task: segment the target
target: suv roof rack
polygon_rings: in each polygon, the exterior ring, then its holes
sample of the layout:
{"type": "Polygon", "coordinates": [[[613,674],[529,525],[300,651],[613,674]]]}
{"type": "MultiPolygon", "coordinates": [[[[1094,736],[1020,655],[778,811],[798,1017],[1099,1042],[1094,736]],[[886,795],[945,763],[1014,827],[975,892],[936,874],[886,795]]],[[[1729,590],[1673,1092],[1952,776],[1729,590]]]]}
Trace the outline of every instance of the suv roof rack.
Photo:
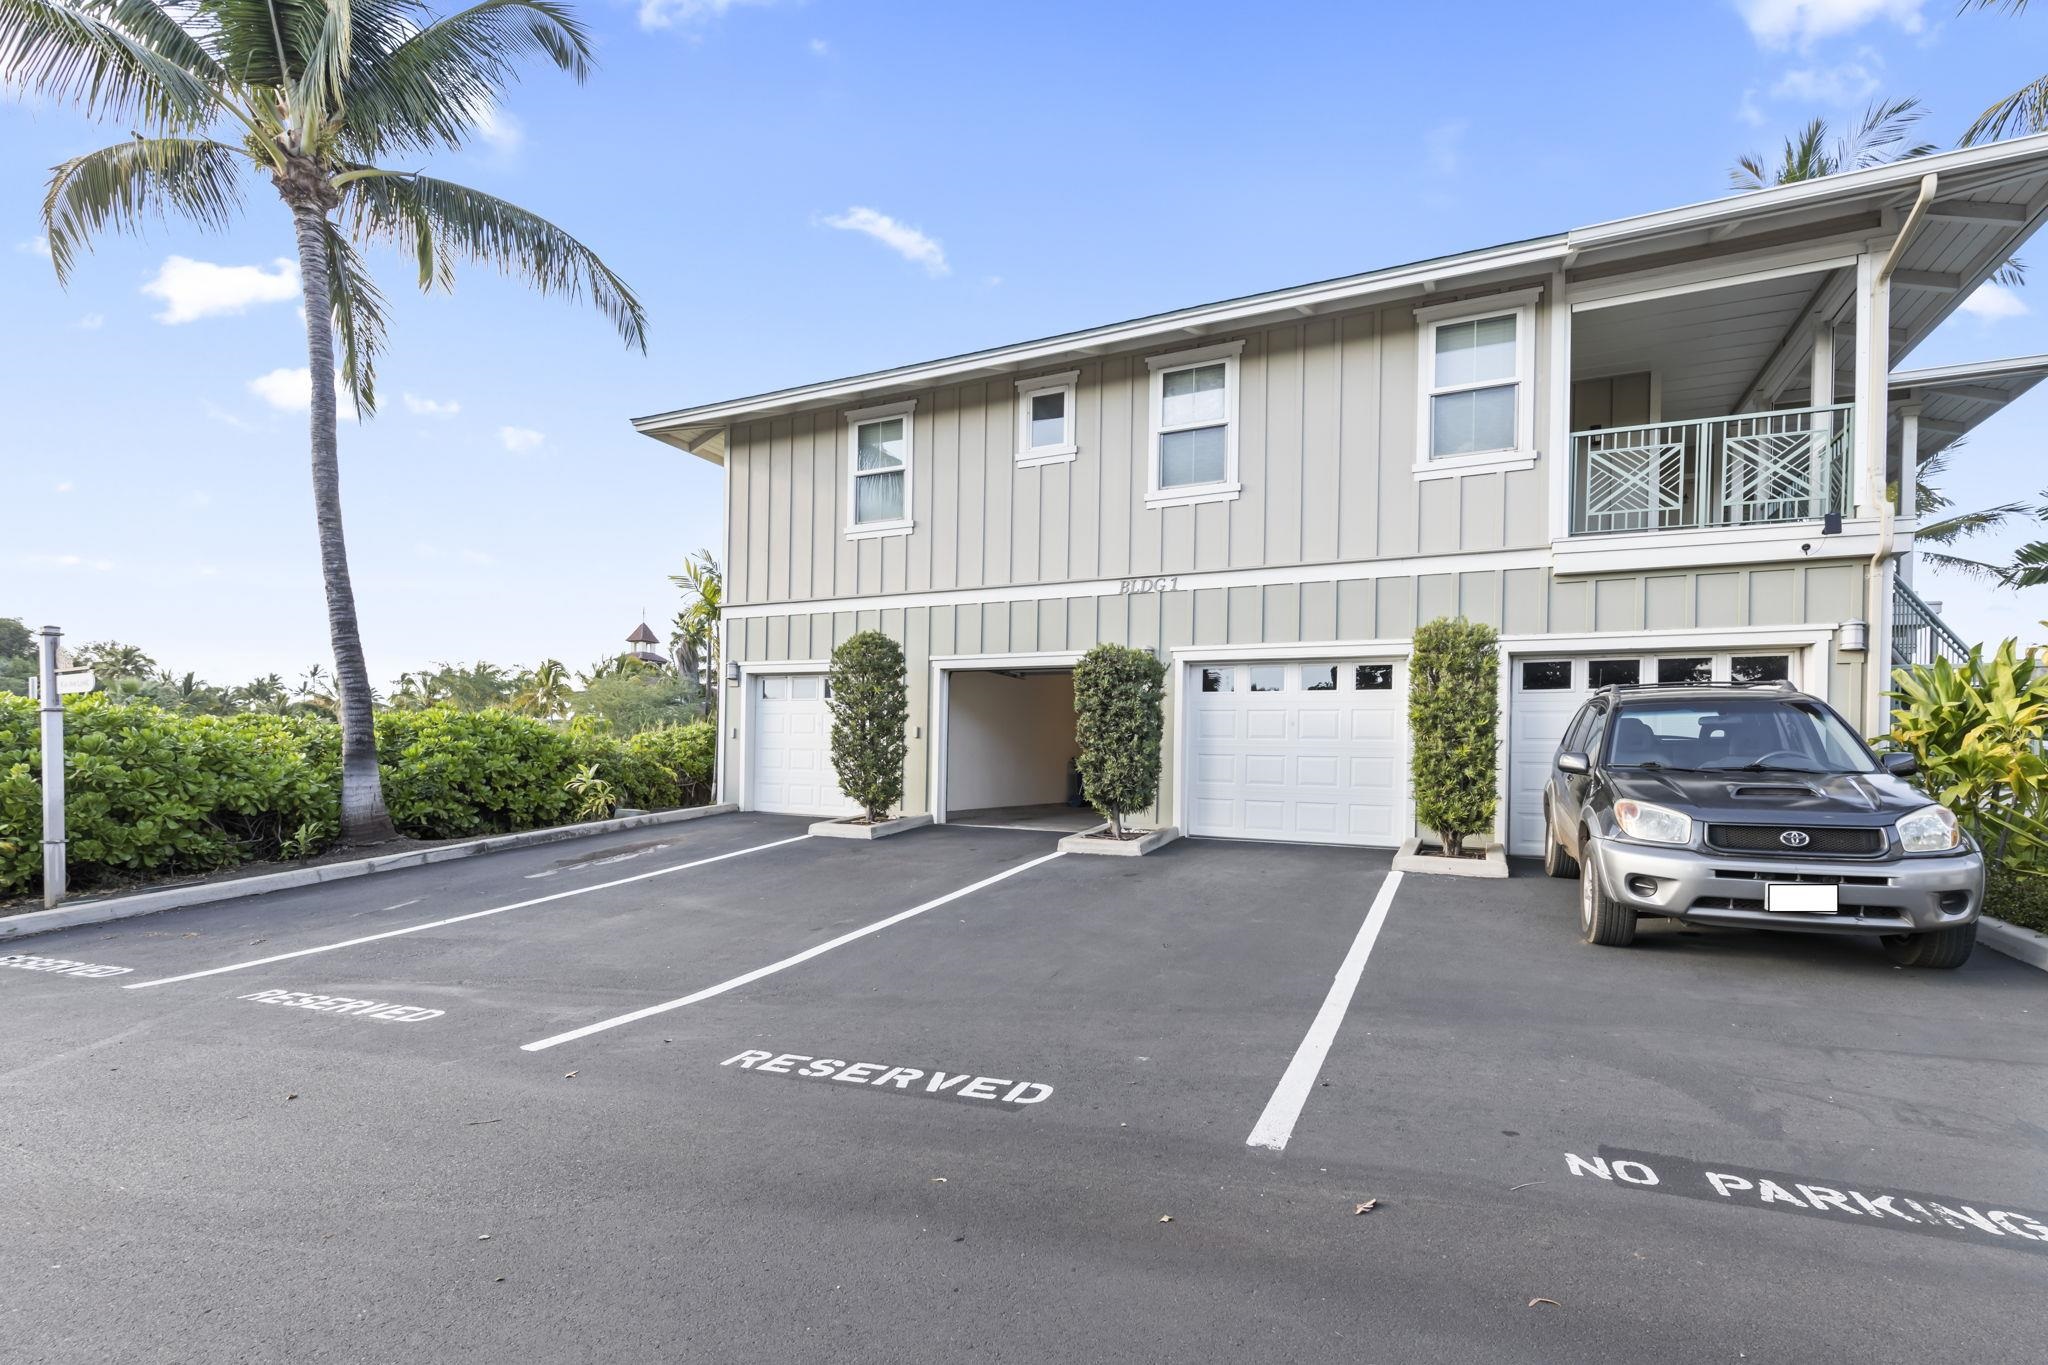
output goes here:
{"type": "Polygon", "coordinates": [[[1655,691],[1716,690],[1761,690],[1802,694],[1802,690],[1787,679],[1751,682],[1719,681],[1678,683],[1609,684],[1596,690],[1597,695],[1655,691]]]}

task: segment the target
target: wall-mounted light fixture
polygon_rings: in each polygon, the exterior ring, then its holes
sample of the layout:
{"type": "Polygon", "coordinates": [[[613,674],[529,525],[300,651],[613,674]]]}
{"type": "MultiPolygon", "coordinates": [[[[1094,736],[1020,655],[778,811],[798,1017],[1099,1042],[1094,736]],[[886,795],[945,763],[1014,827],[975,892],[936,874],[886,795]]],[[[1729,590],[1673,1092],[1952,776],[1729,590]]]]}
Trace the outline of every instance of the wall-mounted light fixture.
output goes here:
{"type": "Polygon", "coordinates": [[[1824,513],[1822,535],[1838,535],[1843,533],[1843,521],[1842,514],[1837,511],[1829,511],[1824,513]]]}
{"type": "Polygon", "coordinates": [[[1868,637],[1867,623],[1860,619],[1852,619],[1842,623],[1840,631],[1840,647],[1843,652],[1860,653],[1867,649],[1868,637]]]}
{"type": "Polygon", "coordinates": [[[728,685],[737,685],[740,679],[740,667],[736,661],[728,661],[726,665],[725,678],[728,685]]]}

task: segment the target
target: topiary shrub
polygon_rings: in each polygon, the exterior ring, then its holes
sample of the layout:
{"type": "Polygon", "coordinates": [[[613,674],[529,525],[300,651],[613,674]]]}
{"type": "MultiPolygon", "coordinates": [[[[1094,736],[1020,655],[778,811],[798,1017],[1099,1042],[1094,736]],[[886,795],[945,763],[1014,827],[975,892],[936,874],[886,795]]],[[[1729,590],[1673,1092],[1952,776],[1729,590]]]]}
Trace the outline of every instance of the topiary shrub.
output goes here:
{"type": "Polygon", "coordinates": [[[1123,839],[1125,816],[1151,806],[1156,801],[1161,765],[1164,665],[1147,650],[1103,643],[1090,649],[1074,667],[1074,684],[1078,765],[1085,798],[1109,824],[1111,837],[1123,839]]]}
{"type": "Polygon", "coordinates": [[[833,719],[831,749],[841,791],[862,806],[869,821],[880,822],[903,793],[908,707],[905,658],[899,645],[880,631],[862,631],[851,636],[834,650],[831,662],[828,705],[833,719]]]}
{"type": "Polygon", "coordinates": [[[1466,838],[1492,830],[1497,804],[1498,666],[1497,635],[1491,627],[1457,618],[1438,618],[1416,630],[1410,664],[1409,715],[1412,746],[1412,775],[1418,825],[1438,833],[1445,856],[1461,856],[1466,838]]]}

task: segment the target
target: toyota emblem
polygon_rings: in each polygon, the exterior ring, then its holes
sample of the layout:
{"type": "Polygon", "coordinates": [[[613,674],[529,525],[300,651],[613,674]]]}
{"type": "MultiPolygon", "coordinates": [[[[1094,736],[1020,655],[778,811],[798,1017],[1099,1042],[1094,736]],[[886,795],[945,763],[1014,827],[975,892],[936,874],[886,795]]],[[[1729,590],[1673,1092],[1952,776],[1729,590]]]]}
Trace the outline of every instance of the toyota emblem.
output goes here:
{"type": "Polygon", "coordinates": [[[1806,832],[1799,830],[1788,830],[1781,833],[1779,837],[1781,843],[1788,847],[1795,848],[1801,848],[1806,846],[1811,842],[1811,838],[1806,832]]]}

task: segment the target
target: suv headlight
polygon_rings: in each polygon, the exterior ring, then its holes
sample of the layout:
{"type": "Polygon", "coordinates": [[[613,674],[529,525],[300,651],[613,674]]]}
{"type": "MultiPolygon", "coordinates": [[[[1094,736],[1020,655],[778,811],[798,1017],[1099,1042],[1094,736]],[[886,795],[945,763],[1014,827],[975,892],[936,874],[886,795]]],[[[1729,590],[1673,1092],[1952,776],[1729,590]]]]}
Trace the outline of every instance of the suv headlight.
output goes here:
{"type": "Polygon", "coordinates": [[[1688,815],[1662,806],[1630,800],[1615,802],[1614,813],[1617,824],[1628,837],[1648,842],[1671,844],[1688,844],[1692,837],[1692,820],[1688,815]]]}
{"type": "Polygon", "coordinates": [[[1959,825],[1951,811],[1941,805],[1929,805],[1900,819],[1896,826],[1904,852],[1915,853],[1946,851],[1959,847],[1962,841],[1959,825]]]}

